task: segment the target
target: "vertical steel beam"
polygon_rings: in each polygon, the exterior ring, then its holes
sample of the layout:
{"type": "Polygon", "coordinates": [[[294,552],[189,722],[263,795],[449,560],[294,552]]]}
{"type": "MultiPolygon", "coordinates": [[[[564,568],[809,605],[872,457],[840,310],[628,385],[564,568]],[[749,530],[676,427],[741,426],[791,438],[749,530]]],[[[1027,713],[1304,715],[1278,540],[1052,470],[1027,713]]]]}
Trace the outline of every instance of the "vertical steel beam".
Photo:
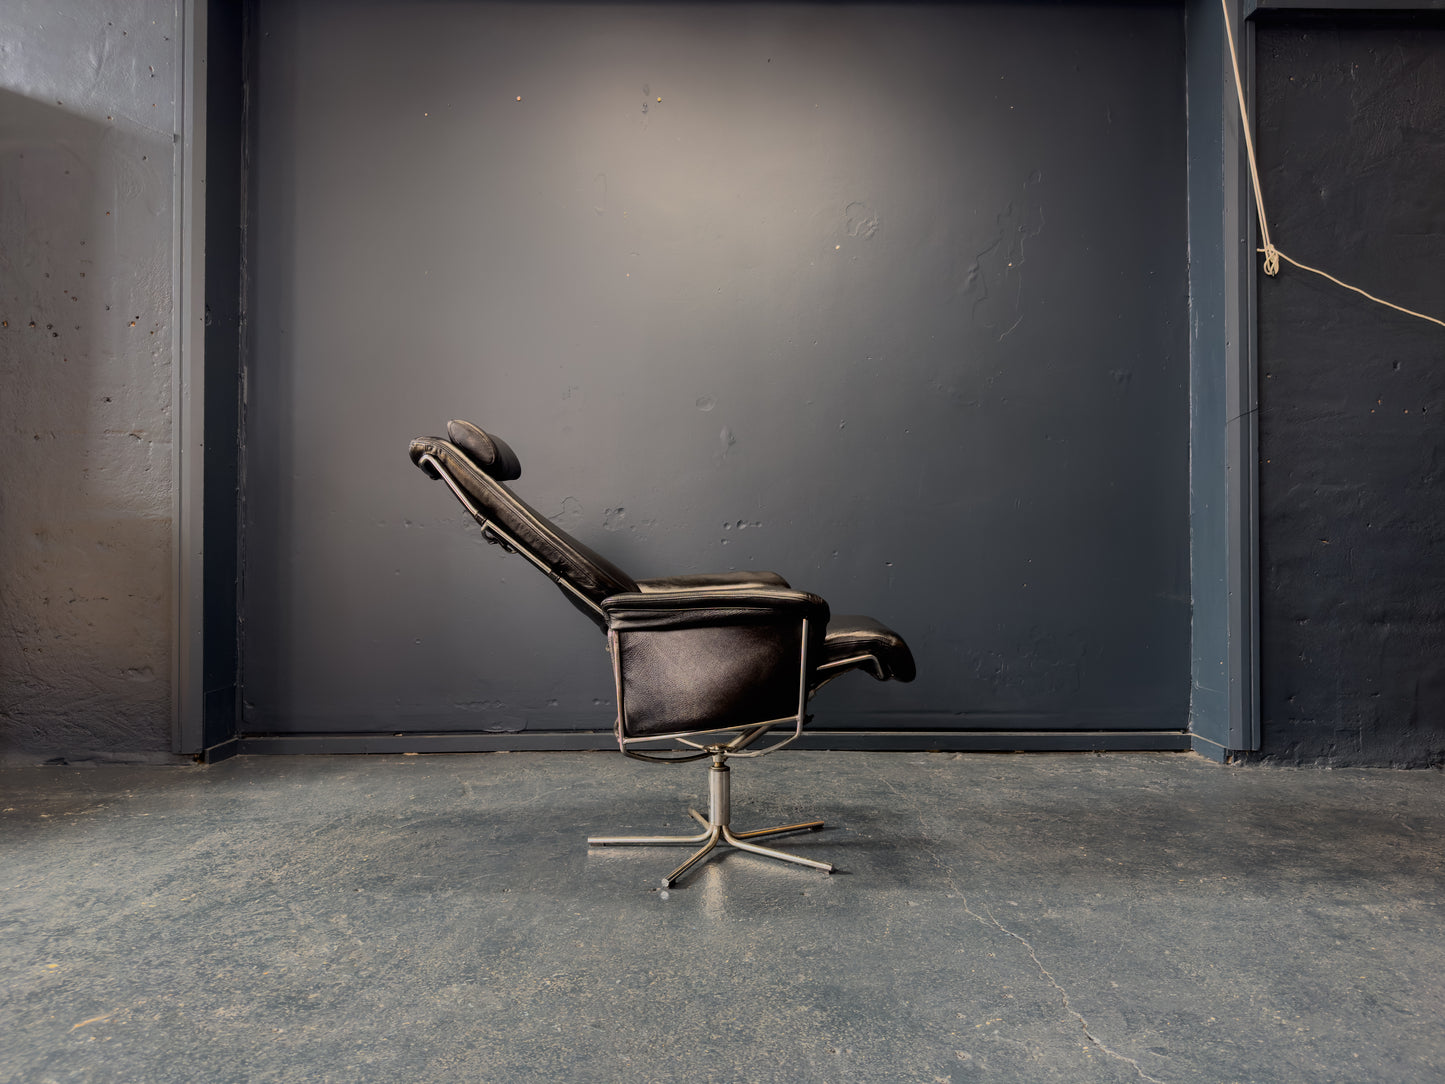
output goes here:
{"type": "MultiPolygon", "coordinates": [[[[1225,303],[1227,343],[1226,372],[1227,451],[1228,619],[1228,752],[1259,748],[1258,423],[1257,332],[1257,230],[1242,124],[1254,125],[1252,104],[1250,117],[1240,118],[1238,108],[1226,109],[1225,159],[1226,284],[1225,303]]],[[[1247,100],[1252,102],[1255,43],[1252,23],[1241,16],[1239,3],[1230,4],[1240,56],[1240,71],[1247,100]]]]}
{"type": "Polygon", "coordinates": [[[195,754],[202,751],[204,711],[204,427],[205,381],[204,330],[206,108],[207,0],[178,0],[178,55],[181,89],[177,105],[174,156],[172,367],[172,489],[174,594],[172,644],[172,738],[174,752],[195,754]]]}
{"type": "Polygon", "coordinates": [[[1247,91],[1253,67],[1253,28],[1240,14],[1240,0],[1191,0],[1187,10],[1191,160],[1191,308],[1195,325],[1191,341],[1191,499],[1192,649],[1191,741],[1195,750],[1223,761],[1232,753],[1259,747],[1258,644],[1258,434],[1255,312],[1256,228],[1238,100],[1225,29],[1227,17],[1241,48],[1241,68],[1247,91]]]}

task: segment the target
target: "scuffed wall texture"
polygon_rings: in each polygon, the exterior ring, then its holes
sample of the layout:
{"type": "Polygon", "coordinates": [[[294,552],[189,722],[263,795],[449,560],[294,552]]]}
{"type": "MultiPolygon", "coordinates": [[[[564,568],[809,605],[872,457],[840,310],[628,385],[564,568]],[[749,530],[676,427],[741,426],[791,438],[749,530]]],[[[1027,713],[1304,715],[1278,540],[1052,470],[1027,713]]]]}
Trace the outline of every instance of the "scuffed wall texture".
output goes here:
{"type": "Polygon", "coordinates": [[[10,1],[0,8],[0,464],[0,759],[153,759],[166,757],[170,746],[171,450],[173,166],[178,86],[176,5],[136,0],[121,4],[89,0],[10,1]]]}
{"type": "MultiPolygon", "coordinates": [[[[1445,762],[1445,329],[1389,311],[1288,265],[1276,280],[1263,280],[1259,295],[1261,482],[1261,694],[1263,757],[1287,762],[1413,766],[1445,762]]],[[[1259,29],[1257,103],[1265,198],[1274,241],[1283,252],[1409,308],[1445,317],[1445,22],[1320,22],[1295,20],[1259,29]]]]}

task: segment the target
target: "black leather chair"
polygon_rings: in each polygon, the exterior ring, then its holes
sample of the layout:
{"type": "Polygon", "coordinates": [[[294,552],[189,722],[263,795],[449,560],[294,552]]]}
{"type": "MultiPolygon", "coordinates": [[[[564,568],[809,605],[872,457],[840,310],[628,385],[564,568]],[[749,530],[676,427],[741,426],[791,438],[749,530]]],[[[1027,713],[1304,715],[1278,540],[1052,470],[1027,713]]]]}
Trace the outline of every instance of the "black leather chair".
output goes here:
{"type": "Polygon", "coordinates": [[[832,872],[832,865],[758,845],[755,840],[783,833],[824,827],[820,820],[734,834],[730,827],[729,758],[762,756],[795,741],[807,721],[807,701],[822,685],[851,670],[863,670],[879,680],[912,681],[916,670],[909,648],[897,633],[869,617],[832,615],[823,598],[793,589],[775,572],[733,572],[636,580],[557,527],[515,495],[505,484],[521,476],[519,460],[504,442],[466,421],[451,421],[445,438],[424,436],[410,443],[411,460],[432,478],[442,480],[481,527],[485,539],[524,556],[558,586],[570,602],[607,634],[616,684],[616,734],[621,750],[630,757],[658,761],[711,760],[708,817],[689,809],[702,830],[689,836],[605,836],[589,838],[589,844],[698,844],[700,849],[663,880],[669,887],[722,842],[747,851],[832,872]],[[786,727],[788,733],[767,748],[752,748],[769,730],[786,727]]]}

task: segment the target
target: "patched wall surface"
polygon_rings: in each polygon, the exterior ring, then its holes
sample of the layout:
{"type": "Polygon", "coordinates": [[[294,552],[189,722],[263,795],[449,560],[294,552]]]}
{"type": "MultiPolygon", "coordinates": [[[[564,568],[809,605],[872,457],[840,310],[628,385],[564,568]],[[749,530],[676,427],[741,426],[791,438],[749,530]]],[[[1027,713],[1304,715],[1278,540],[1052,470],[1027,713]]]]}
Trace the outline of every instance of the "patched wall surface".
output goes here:
{"type": "Polygon", "coordinates": [[[0,455],[4,468],[0,497],[0,758],[151,758],[167,755],[170,744],[172,287],[174,151],[179,81],[176,5],[145,0],[120,5],[89,0],[15,1],[0,7],[0,455]]]}

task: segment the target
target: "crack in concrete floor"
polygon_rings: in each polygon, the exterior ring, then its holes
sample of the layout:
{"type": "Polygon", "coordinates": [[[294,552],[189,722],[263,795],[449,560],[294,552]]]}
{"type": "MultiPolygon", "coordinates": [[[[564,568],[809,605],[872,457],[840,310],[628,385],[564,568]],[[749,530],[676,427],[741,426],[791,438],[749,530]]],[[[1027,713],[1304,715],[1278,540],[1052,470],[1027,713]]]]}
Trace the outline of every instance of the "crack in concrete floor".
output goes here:
{"type": "Polygon", "coordinates": [[[1022,945],[1025,951],[1041,975],[1060,996],[1064,1010],[1076,1019],[1084,1035],[1100,1052],[1134,1069],[1140,1079],[1155,1084],[1166,1084],[1145,1071],[1137,1060],[1113,1049],[1094,1033],[1085,1017],[1075,1009],[1067,992],[1041,960],[1030,942],[1020,934],[1004,926],[985,905],[986,917],[976,912],[970,904],[967,895],[959,885],[952,867],[933,845],[934,834],[919,803],[878,772],[875,777],[887,788],[907,803],[924,833],[922,847],[937,867],[961,904],[963,911],[983,926],[993,928],[1022,945]]]}

